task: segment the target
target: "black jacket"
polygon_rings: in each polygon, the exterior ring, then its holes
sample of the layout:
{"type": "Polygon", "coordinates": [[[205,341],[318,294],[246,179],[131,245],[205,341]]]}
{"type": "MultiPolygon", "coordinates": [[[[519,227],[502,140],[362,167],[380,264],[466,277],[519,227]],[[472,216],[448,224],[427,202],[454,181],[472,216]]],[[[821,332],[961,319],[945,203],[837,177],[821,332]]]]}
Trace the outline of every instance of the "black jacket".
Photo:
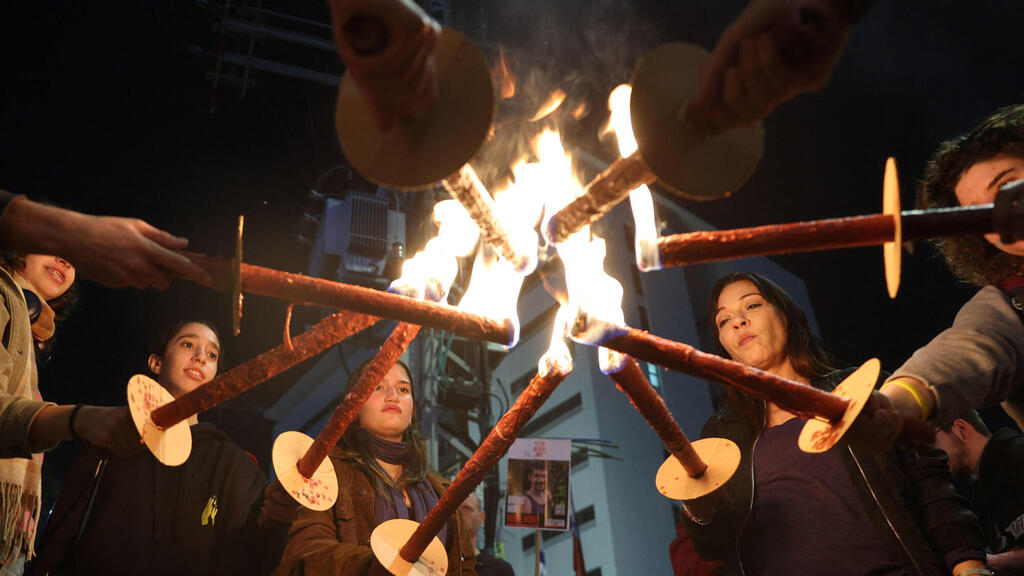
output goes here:
{"type": "MultiPolygon", "coordinates": [[[[904,553],[902,559],[907,574],[927,576],[947,574],[943,561],[949,566],[968,559],[984,559],[982,534],[977,520],[964,499],[953,490],[944,452],[936,450],[918,453],[896,448],[883,455],[874,457],[859,455],[843,443],[833,450],[842,450],[843,460],[854,484],[881,538],[892,539],[904,553]]],[[[753,504],[754,491],[752,462],[753,450],[761,429],[745,415],[727,408],[710,417],[702,432],[702,437],[721,437],[734,441],[742,452],[739,468],[726,485],[715,517],[709,524],[699,525],[684,514],[680,522],[691,537],[702,558],[727,562],[723,573],[743,573],[737,562],[738,539],[753,504]]],[[[830,391],[852,371],[846,370],[810,382],[816,387],[830,391]]]]}
{"type": "Polygon", "coordinates": [[[989,544],[993,552],[1002,552],[1012,548],[1024,546],[1024,436],[1007,428],[999,431],[988,441],[980,457],[978,480],[975,486],[978,512],[982,517],[989,544]]]}
{"type": "Polygon", "coordinates": [[[82,449],[69,474],[41,540],[39,559],[33,562],[30,574],[165,574],[178,576],[188,574],[267,574],[276,566],[287,539],[287,524],[261,530],[256,523],[267,481],[252,459],[211,423],[199,423],[191,427],[193,442],[191,454],[185,463],[177,467],[163,466],[148,451],[127,459],[111,458],[97,481],[96,473],[99,462],[89,448],[82,449]],[[83,531],[83,519],[95,487],[94,502],[83,531]]]}

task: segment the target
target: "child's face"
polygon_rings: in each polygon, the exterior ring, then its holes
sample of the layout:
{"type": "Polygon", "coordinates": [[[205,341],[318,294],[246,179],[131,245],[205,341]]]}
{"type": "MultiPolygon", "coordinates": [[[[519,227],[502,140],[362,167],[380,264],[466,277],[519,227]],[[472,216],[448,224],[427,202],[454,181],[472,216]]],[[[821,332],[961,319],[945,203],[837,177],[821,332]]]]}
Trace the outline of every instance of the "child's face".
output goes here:
{"type": "Polygon", "coordinates": [[[215,333],[207,326],[201,323],[186,323],[169,342],[162,357],[151,355],[149,361],[150,369],[158,375],[159,383],[176,398],[212,380],[217,372],[219,356],[219,342],[215,333]]]}
{"type": "Polygon", "coordinates": [[[49,255],[29,254],[25,256],[25,266],[22,273],[30,282],[38,296],[46,301],[50,301],[64,294],[73,284],[75,280],[75,268],[67,261],[59,257],[49,255]]]}
{"type": "MultiPolygon", "coordinates": [[[[1000,187],[1010,182],[1024,178],[1024,158],[1009,156],[1000,156],[976,163],[966,170],[961,177],[955,189],[956,195],[961,205],[966,206],[992,203],[1000,187]]],[[[1019,256],[1024,256],[1024,240],[1018,241],[1012,244],[1003,244],[999,242],[998,234],[993,233],[984,235],[987,240],[1002,251],[1019,256]]]]}

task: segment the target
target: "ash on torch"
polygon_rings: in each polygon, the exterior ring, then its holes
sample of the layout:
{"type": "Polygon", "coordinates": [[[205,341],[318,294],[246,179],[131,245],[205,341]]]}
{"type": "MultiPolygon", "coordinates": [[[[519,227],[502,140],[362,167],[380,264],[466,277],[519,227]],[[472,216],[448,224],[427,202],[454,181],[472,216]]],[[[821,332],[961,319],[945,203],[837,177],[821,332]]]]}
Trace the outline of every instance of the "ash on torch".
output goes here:
{"type": "Polygon", "coordinates": [[[297,431],[284,432],[274,443],[272,457],[275,471],[283,486],[298,502],[313,510],[325,510],[331,508],[337,500],[337,479],[333,467],[327,457],[329,451],[336,445],[374,390],[422,328],[418,326],[400,321],[373,359],[364,369],[358,381],[334,412],[315,440],[297,431]]]}
{"type": "Polygon", "coordinates": [[[620,390],[624,392],[672,454],[661,467],[656,477],[656,485],[660,493],[670,498],[687,501],[701,498],[722,487],[739,467],[740,449],[731,441],[721,438],[707,438],[691,443],[672,416],[663,400],[647,379],[634,359],[621,354],[615,354],[612,367],[606,371],[620,390]]]}
{"type": "Polygon", "coordinates": [[[306,332],[228,371],[206,384],[176,399],[148,377],[137,375],[129,382],[128,397],[130,411],[144,443],[161,463],[170,466],[180,465],[188,458],[191,446],[191,436],[186,420],[197,414],[210,409],[283,372],[377,322],[377,317],[345,311],[328,316],[306,332]]]}
{"type": "Polygon", "coordinates": [[[830,394],[807,385],[780,377],[715,355],[702,352],[689,345],[665,339],[628,327],[615,325],[581,312],[570,329],[570,337],[579,343],[611,349],[674,370],[719,382],[761,399],[773,402],[781,408],[809,420],[800,437],[800,449],[809,452],[823,452],[835,445],[852,424],[865,405],[873,389],[880,371],[880,362],[876,359],[870,360],[845,380],[830,394]]]}

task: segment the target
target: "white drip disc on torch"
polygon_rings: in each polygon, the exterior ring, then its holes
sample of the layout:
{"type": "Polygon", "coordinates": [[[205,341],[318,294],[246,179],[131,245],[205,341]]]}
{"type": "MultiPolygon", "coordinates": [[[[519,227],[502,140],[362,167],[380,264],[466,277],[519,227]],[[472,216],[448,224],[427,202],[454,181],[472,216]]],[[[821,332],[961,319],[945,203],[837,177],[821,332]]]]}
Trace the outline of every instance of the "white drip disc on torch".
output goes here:
{"type": "Polygon", "coordinates": [[[427,548],[416,562],[411,563],[400,557],[399,552],[420,525],[415,521],[403,519],[393,519],[378,525],[371,534],[370,545],[377,560],[390,572],[396,576],[443,576],[448,570],[448,558],[446,550],[438,538],[434,537],[427,548]]]}
{"type": "Polygon", "coordinates": [[[282,485],[294,499],[308,509],[319,511],[327,510],[334,506],[338,496],[338,480],[332,463],[327,457],[320,464],[311,478],[305,478],[297,469],[297,463],[308,450],[315,440],[298,431],[285,431],[275,440],[272,451],[272,460],[275,472],[282,485]]]}
{"type": "Polygon", "coordinates": [[[167,466],[178,466],[185,462],[190,454],[192,443],[190,428],[187,420],[178,423],[165,430],[158,428],[151,419],[151,413],[158,408],[174,400],[173,396],[165,389],[149,377],[140,374],[132,377],[127,385],[127,397],[131,416],[143,442],[158,461],[167,466]]]}
{"type": "Polygon", "coordinates": [[[738,467],[741,455],[738,446],[730,440],[722,438],[705,438],[691,443],[694,449],[707,466],[704,474],[697,478],[690,477],[676,456],[670,456],[659,469],[656,478],[656,485],[659,492],[668,498],[687,501],[702,497],[722,487],[732,476],[738,467]]]}
{"type": "Polygon", "coordinates": [[[894,219],[894,241],[884,243],[884,262],[885,276],[888,293],[891,299],[895,299],[899,288],[901,276],[902,238],[902,221],[899,182],[894,158],[889,157],[886,162],[883,187],[883,213],[892,215],[894,219]]]}
{"type": "Polygon", "coordinates": [[[841,420],[835,423],[822,420],[809,420],[804,426],[798,441],[799,449],[809,453],[822,453],[832,448],[843,436],[859,415],[875,387],[880,371],[880,360],[871,358],[849,376],[832,391],[832,395],[850,399],[849,404],[841,420]]]}

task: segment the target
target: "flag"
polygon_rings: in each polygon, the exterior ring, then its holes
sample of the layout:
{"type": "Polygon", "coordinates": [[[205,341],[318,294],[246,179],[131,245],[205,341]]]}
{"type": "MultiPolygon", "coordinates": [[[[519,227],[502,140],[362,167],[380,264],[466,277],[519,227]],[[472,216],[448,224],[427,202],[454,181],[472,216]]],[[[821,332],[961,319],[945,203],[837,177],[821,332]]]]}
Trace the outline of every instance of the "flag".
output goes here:
{"type": "Polygon", "coordinates": [[[571,505],[571,514],[570,519],[573,542],[573,566],[574,576],[585,576],[586,571],[579,528],[576,517],[574,505],[571,505]]]}

